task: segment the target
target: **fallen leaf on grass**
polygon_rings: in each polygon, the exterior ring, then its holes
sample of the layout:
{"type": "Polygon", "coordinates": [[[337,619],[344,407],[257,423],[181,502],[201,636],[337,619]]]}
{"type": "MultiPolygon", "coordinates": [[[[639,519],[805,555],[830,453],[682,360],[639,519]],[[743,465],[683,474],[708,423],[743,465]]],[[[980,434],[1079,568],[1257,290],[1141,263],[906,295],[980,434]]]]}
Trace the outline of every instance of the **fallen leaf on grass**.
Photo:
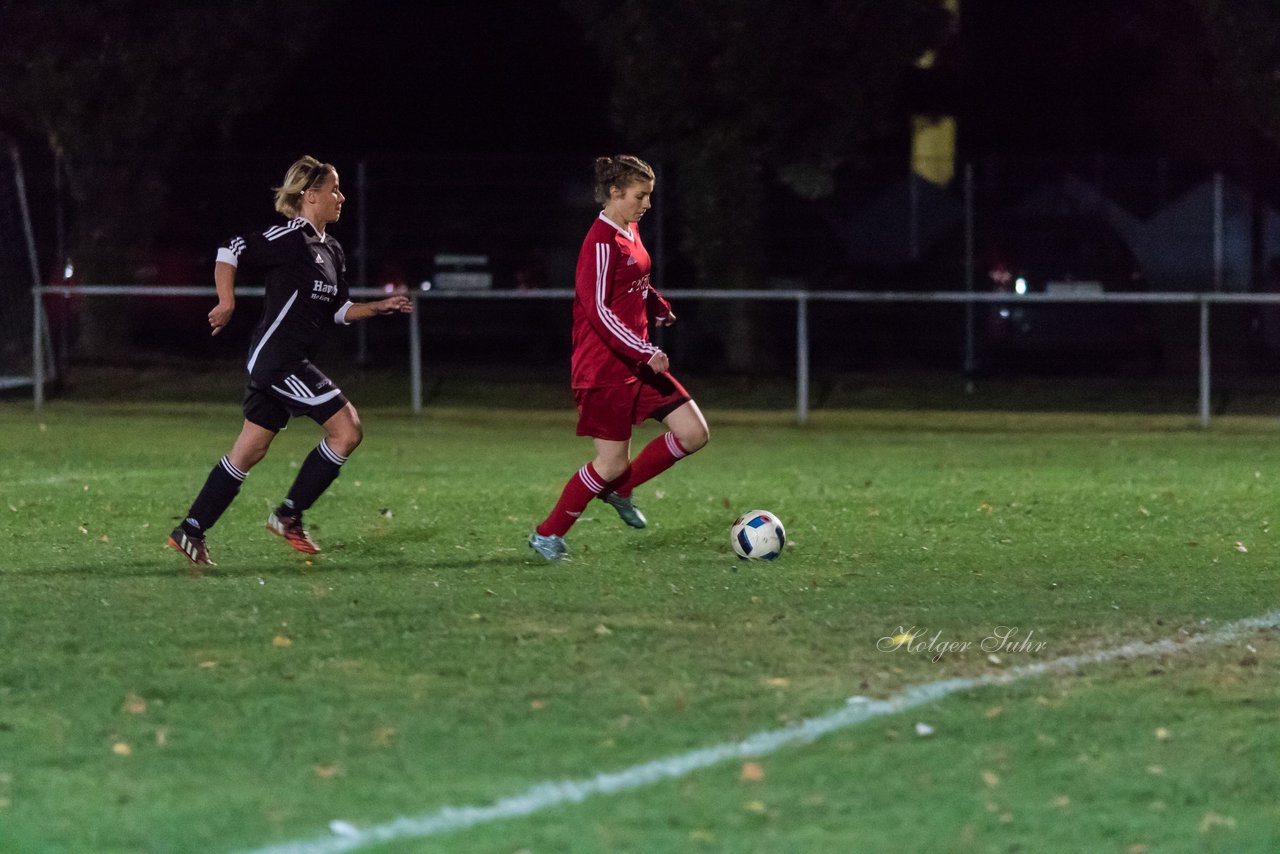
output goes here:
{"type": "Polygon", "coordinates": [[[202,669],[212,669],[218,667],[218,661],[208,660],[199,662],[197,666],[202,669]]]}
{"type": "Polygon", "coordinates": [[[545,708],[545,701],[538,699],[530,701],[530,708],[536,711],[541,710],[545,708]]]}
{"type": "Polygon", "coordinates": [[[594,631],[597,635],[602,636],[608,636],[613,633],[608,627],[603,624],[599,624],[595,627],[594,631]]]}
{"type": "Polygon", "coordinates": [[[984,782],[988,787],[995,788],[1000,784],[1000,777],[994,772],[987,770],[981,773],[981,775],[984,782]]]}
{"type": "Polygon", "coordinates": [[[167,745],[167,740],[169,728],[167,727],[158,727],[155,732],[155,742],[157,745],[162,747],[167,745]]]}
{"type": "Polygon", "coordinates": [[[122,756],[130,756],[132,753],[132,749],[129,744],[122,742],[117,742],[112,745],[112,751],[115,755],[122,756]]]}
{"type": "Polygon", "coordinates": [[[135,694],[127,694],[124,700],[123,707],[123,711],[127,713],[136,715],[145,713],[147,710],[147,704],[144,698],[135,694]]]}
{"type": "Polygon", "coordinates": [[[759,782],[765,780],[765,773],[761,765],[755,762],[747,762],[742,765],[739,777],[740,780],[746,782],[759,782]]]}
{"type": "Polygon", "coordinates": [[[318,765],[313,767],[314,772],[317,777],[321,779],[333,779],[341,774],[341,769],[336,765],[318,765]]]}
{"type": "Polygon", "coordinates": [[[764,680],[765,685],[769,687],[780,688],[784,688],[789,686],[789,679],[784,677],[771,677],[764,680]]]}
{"type": "Polygon", "coordinates": [[[767,809],[766,805],[761,801],[750,801],[744,805],[744,810],[756,814],[764,814],[767,809]]]}
{"type": "Polygon", "coordinates": [[[1167,740],[1170,736],[1170,731],[1164,727],[1158,727],[1155,731],[1155,737],[1159,740],[1167,740]]]}
{"type": "Polygon", "coordinates": [[[1207,832],[1217,827],[1232,829],[1236,828],[1236,820],[1228,816],[1223,816],[1210,812],[1204,815],[1200,823],[1199,828],[1201,832],[1207,832]]]}
{"type": "Polygon", "coordinates": [[[1248,553],[1248,549],[1241,541],[1236,541],[1234,548],[1237,552],[1244,553],[1248,553]]]}
{"type": "Polygon", "coordinates": [[[290,647],[293,643],[291,639],[282,635],[273,636],[272,643],[274,647],[290,647]]]}

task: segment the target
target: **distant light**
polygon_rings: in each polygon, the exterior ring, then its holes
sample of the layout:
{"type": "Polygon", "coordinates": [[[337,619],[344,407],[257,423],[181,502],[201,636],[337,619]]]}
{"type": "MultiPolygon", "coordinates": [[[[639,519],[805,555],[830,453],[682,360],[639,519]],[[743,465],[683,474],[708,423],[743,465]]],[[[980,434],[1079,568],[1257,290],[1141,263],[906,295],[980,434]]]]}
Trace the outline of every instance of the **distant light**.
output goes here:
{"type": "Polygon", "coordinates": [[[1027,293],[1027,280],[1023,277],[1018,277],[1015,281],[1015,292],[1020,295],[1027,293]]]}
{"type": "Polygon", "coordinates": [[[423,291],[429,291],[432,286],[430,281],[425,280],[420,283],[420,289],[423,291]]]}
{"type": "Polygon", "coordinates": [[[65,266],[64,271],[64,279],[69,280],[73,277],[74,273],[74,267],[72,262],[68,260],[65,266]]]}
{"type": "Polygon", "coordinates": [[[1011,313],[1009,309],[1005,308],[1001,308],[999,311],[999,315],[1001,318],[1008,319],[1011,313]]]}

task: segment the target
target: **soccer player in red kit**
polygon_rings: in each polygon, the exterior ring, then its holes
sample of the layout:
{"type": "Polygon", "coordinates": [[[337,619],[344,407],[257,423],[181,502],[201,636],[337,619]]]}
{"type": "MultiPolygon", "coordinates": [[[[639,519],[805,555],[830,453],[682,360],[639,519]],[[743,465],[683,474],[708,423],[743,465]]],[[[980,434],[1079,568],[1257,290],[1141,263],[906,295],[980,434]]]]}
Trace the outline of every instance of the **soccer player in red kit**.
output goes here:
{"type": "Polygon", "coordinates": [[[579,413],[577,435],[593,437],[596,456],[569,479],[554,509],[529,537],[529,545],[547,560],[560,560],[569,554],[563,537],[595,496],[614,507],[625,524],[642,529],[647,521],[631,500],[632,490],[708,443],[709,431],[702,413],[681,384],[669,372],[668,356],[648,339],[648,322],[667,327],[676,320],[669,304],[650,284],[651,260],[639,236],[639,222],[650,206],[656,178],[649,164],[629,154],[595,159],[595,200],[604,206],[584,240],[576,270],[573,337],[572,386],[579,413]],[[630,459],[631,428],[650,418],[662,422],[669,430],[649,443],[634,460],[630,459]]]}

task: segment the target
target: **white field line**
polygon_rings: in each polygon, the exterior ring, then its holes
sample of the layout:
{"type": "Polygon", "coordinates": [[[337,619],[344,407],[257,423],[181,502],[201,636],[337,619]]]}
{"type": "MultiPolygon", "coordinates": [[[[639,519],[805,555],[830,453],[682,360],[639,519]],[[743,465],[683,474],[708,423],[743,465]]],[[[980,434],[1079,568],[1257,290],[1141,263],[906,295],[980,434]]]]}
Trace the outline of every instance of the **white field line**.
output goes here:
{"type": "Polygon", "coordinates": [[[955,693],[981,687],[1009,684],[1042,675],[1074,671],[1084,666],[1119,660],[1177,653],[1192,648],[1224,644],[1256,630],[1280,627],[1280,609],[1266,614],[1230,623],[1213,632],[1192,636],[1180,641],[1137,642],[1106,650],[1064,657],[974,677],[948,679],[916,686],[886,700],[851,699],[844,708],[779,729],[759,732],[741,741],[721,744],[655,760],[585,779],[544,782],[487,806],[444,807],[431,813],[361,828],[344,821],[330,822],[331,835],[256,849],[245,854],[336,854],[387,842],[433,836],[501,820],[526,816],[564,804],[581,802],[589,797],[628,791],[668,779],[675,779],[729,760],[763,756],[791,746],[811,743],[824,735],[877,718],[892,715],[939,700],[955,693]]]}

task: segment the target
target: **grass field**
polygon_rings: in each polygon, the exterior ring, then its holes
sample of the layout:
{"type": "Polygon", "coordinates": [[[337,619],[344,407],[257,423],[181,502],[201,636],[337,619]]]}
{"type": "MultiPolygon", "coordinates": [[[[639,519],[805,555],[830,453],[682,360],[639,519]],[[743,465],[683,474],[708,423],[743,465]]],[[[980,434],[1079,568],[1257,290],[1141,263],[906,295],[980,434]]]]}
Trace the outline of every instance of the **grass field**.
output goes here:
{"type": "MultiPolygon", "coordinates": [[[[261,529],[319,432],[305,421],[285,431],[209,539],[219,571],[197,578],[163,542],[240,423],[235,403],[129,403],[105,394],[95,400],[55,400],[38,419],[22,401],[0,402],[0,852],[238,852],[296,841],[315,852],[335,819],[362,828],[465,806],[483,807],[547,781],[581,780],[825,716],[857,696],[878,700],[945,679],[980,676],[1139,641],[1182,640],[1278,609],[1280,426],[1265,417],[1222,418],[1204,432],[1186,415],[865,410],[816,412],[810,427],[792,427],[787,413],[709,408],[712,444],[636,493],[652,527],[633,532],[597,501],[570,535],[573,562],[548,566],[523,541],[588,452],[567,407],[526,410],[439,404],[417,419],[389,407],[361,407],[368,438],[308,520],[324,552],[309,561],[261,529]],[[739,511],[768,508],[786,521],[791,541],[777,564],[737,561],[726,532],[739,511]],[[980,646],[1002,627],[1024,645],[990,654],[980,646]]],[[[726,762],[646,786],[456,830],[360,848],[380,852],[1231,852],[1280,850],[1280,634],[1263,628],[1235,640],[966,690],[760,757],[726,762]]]]}

